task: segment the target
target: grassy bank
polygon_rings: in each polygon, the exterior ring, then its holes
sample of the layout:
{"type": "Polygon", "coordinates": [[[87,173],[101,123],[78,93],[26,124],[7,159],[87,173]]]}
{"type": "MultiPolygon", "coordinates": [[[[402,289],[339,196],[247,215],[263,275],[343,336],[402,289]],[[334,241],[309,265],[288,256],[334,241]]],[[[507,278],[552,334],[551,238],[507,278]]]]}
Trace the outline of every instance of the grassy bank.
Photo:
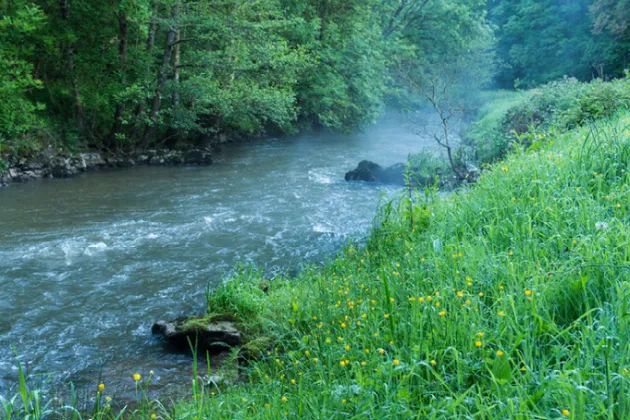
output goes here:
{"type": "Polygon", "coordinates": [[[630,415],[628,319],[630,233],[628,229],[630,142],[630,114],[622,111],[567,129],[553,121],[527,132],[536,142],[529,152],[516,151],[485,173],[476,187],[446,200],[423,201],[431,216],[419,208],[413,230],[404,208],[383,219],[365,249],[350,248],[322,270],[305,271],[298,279],[273,282],[267,295],[258,286],[260,279],[245,274],[211,296],[208,311],[238,313],[256,333],[273,339],[276,345],[248,368],[247,382],[177,406],[177,413],[228,418],[300,416],[326,418],[407,417],[450,418],[508,418],[517,417],[624,418],[630,415]]]}
{"type": "MultiPolygon", "coordinates": [[[[237,386],[203,386],[194,380],[191,398],[169,407],[150,401],[129,417],[193,419],[296,418],[464,418],[487,419],[520,418],[622,419],[630,417],[630,231],[627,224],[630,205],[630,112],[618,110],[568,128],[552,122],[527,131],[532,141],[529,151],[517,147],[504,159],[488,169],[474,187],[442,199],[418,193],[412,212],[407,205],[385,205],[366,246],[348,248],[324,267],[308,269],[295,278],[266,282],[259,274],[244,272],[208,296],[209,314],[229,313],[241,319],[253,360],[236,368],[243,379],[237,386]]],[[[90,418],[115,418],[105,407],[90,418]]],[[[100,393],[101,407],[108,405],[100,393]]]]}
{"type": "Polygon", "coordinates": [[[560,418],[627,418],[630,414],[629,280],[630,233],[628,229],[630,141],[630,115],[626,113],[551,138],[540,132],[546,142],[537,152],[514,154],[485,174],[476,187],[447,201],[428,202],[432,215],[411,231],[403,214],[390,218],[374,234],[366,250],[350,248],[322,271],[305,272],[294,282],[273,282],[269,296],[260,291],[246,276],[230,283],[210,299],[210,310],[237,312],[276,338],[277,346],[250,367],[247,383],[177,406],[177,412],[225,418],[271,418],[303,416],[318,418],[560,418]]]}

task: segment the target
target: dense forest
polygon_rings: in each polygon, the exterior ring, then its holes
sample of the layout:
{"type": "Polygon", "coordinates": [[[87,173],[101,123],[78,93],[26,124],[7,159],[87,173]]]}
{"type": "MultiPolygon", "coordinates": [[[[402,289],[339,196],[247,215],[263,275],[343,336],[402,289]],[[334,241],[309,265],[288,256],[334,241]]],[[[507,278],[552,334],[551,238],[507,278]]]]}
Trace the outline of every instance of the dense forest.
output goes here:
{"type": "Polygon", "coordinates": [[[0,9],[0,153],[28,154],[46,145],[61,146],[71,151],[90,149],[115,151],[202,144],[214,138],[292,132],[312,126],[351,132],[373,123],[387,104],[403,107],[413,106],[416,92],[432,85],[434,77],[449,77],[468,93],[496,81],[501,87],[531,86],[567,75],[586,80],[596,77],[607,78],[621,75],[630,57],[630,8],[625,0],[498,1],[487,3],[482,0],[417,1],[407,0],[208,0],[115,0],[94,2],[85,0],[1,0],[0,9]]]}
{"type": "Polygon", "coordinates": [[[146,147],[160,142],[172,146],[179,141],[197,141],[207,136],[260,134],[266,132],[291,132],[302,126],[321,126],[337,130],[353,130],[369,124],[379,115],[386,101],[395,98],[400,85],[394,70],[434,65],[445,55],[465,55],[491,33],[482,2],[457,1],[450,3],[381,0],[367,1],[324,0],[282,1],[219,0],[215,1],[145,0],[95,2],[82,0],[36,1],[18,0],[0,2],[2,95],[0,131],[0,146],[29,150],[41,143],[58,141],[69,148],[92,147],[109,149],[146,147]]]}

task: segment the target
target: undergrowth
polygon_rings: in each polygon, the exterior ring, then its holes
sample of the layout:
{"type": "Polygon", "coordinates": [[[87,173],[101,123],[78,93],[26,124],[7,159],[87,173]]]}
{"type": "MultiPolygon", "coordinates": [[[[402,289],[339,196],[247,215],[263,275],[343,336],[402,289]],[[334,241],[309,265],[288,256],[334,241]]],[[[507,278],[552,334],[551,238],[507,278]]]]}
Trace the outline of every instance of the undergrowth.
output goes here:
{"type": "Polygon", "coordinates": [[[512,146],[529,147],[528,143],[522,144],[519,140],[519,135],[544,130],[566,131],[598,120],[612,117],[617,111],[630,108],[630,75],[607,83],[597,79],[589,83],[584,83],[572,78],[555,81],[529,91],[496,91],[486,94],[492,99],[479,110],[479,117],[464,134],[465,142],[474,149],[476,157],[481,163],[492,163],[503,158],[512,146]]]}

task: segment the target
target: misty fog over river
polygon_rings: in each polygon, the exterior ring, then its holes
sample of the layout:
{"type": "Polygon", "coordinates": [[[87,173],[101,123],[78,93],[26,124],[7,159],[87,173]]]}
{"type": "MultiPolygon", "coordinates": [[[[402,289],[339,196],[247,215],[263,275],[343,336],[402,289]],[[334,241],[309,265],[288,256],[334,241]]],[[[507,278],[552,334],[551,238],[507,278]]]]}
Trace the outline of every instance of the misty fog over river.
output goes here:
{"type": "Polygon", "coordinates": [[[216,286],[236,263],[253,264],[269,271],[297,269],[306,262],[319,263],[335,253],[347,240],[367,235],[382,194],[395,194],[395,188],[344,182],[344,174],[364,158],[386,165],[405,161],[409,152],[436,147],[430,137],[420,137],[403,127],[398,117],[390,116],[369,131],[352,135],[312,133],[287,138],[256,140],[226,146],[210,167],[145,167],[97,172],[70,179],[43,180],[0,189],[0,395],[16,388],[18,373],[12,345],[31,375],[53,375],[56,383],[76,382],[77,386],[94,386],[101,377],[109,389],[132,389],[131,373],[154,370],[156,387],[190,383],[191,357],[166,352],[161,342],[150,334],[153,321],[203,313],[205,306],[204,290],[208,281],[216,286]]]}

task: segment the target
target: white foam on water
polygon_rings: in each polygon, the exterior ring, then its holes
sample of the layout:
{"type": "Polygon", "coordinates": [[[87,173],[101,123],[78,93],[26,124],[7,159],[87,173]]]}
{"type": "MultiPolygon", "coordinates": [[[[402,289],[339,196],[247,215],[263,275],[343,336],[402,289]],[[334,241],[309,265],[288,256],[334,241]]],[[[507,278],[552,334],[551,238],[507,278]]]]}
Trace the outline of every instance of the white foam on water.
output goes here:
{"type": "Polygon", "coordinates": [[[331,177],[326,175],[322,173],[318,170],[309,170],[308,174],[309,180],[320,184],[330,184],[334,183],[334,181],[331,177]]]}
{"type": "Polygon", "coordinates": [[[103,242],[98,242],[100,243],[91,244],[86,247],[84,251],[84,254],[88,256],[92,256],[105,250],[108,248],[108,245],[103,242]]]}
{"type": "Polygon", "coordinates": [[[327,227],[321,224],[314,224],[312,228],[313,231],[319,233],[332,233],[335,231],[331,228],[327,227]]]}

